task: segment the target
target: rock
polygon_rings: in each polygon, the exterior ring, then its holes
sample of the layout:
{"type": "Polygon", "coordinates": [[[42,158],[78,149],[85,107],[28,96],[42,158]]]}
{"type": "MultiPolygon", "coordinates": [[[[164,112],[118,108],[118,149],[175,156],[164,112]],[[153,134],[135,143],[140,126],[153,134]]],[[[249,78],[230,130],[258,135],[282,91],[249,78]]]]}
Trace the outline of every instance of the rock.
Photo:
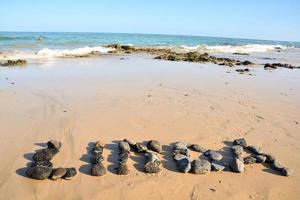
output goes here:
{"type": "Polygon", "coordinates": [[[123,142],[119,142],[119,150],[131,151],[129,150],[131,150],[130,146],[127,142],[121,141],[123,142]]]}
{"type": "Polygon", "coordinates": [[[72,167],[73,168],[66,168],[66,172],[65,176],[62,177],[67,180],[72,180],[77,174],[77,173],[76,169],[72,167]]]}
{"type": "Polygon", "coordinates": [[[236,158],[234,158],[230,164],[230,168],[231,168],[233,172],[241,173],[244,172],[244,163],[240,160],[236,158]]]}
{"type": "Polygon", "coordinates": [[[283,167],[278,161],[274,160],[274,161],[271,166],[272,166],[273,169],[281,171],[283,167]]]}
{"type": "Polygon", "coordinates": [[[178,142],[174,144],[174,150],[187,150],[187,145],[185,143],[181,142],[178,142]]]}
{"type": "Polygon", "coordinates": [[[247,143],[245,139],[244,138],[241,138],[237,139],[233,141],[233,145],[239,145],[243,147],[244,148],[248,147],[247,146],[247,143]]]}
{"type": "Polygon", "coordinates": [[[27,61],[22,59],[17,59],[19,60],[7,60],[3,62],[0,62],[1,67],[2,66],[6,66],[4,67],[9,66],[13,66],[22,65],[26,65],[27,63],[27,61]]]}
{"type": "Polygon", "coordinates": [[[129,157],[129,152],[124,150],[122,151],[120,151],[119,156],[119,164],[123,164],[126,163],[129,157]]]}
{"type": "Polygon", "coordinates": [[[174,158],[175,161],[178,161],[184,158],[190,159],[187,157],[187,156],[179,153],[177,154],[175,154],[173,158],[174,158]]]}
{"type": "Polygon", "coordinates": [[[53,140],[51,140],[47,142],[47,144],[48,148],[52,148],[57,150],[58,151],[59,151],[62,145],[63,144],[59,141],[53,140]]]}
{"type": "Polygon", "coordinates": [[[174,150],[173,154],[175,155],[176,154],[180,154],[185,155],[189,157],[190,157],[190,150],[188,149],[181,149],[179,150],[174,150]]]}
{"type": "Polygon", "coordinates": [[[130,171],[129,170],[127,165],[125,164],[120,164],[118,168],[117,169],[117,174],[121,175],[125,175],[129,174],[130,171]]]}
{"type": "Polygon", "coordinates": [[[244,164],[252,164],[256,163],[256,158],[252,156],[248,156],[244,158],[244,164]]]}
{"type": "Polygon", "coordinates": [[[67,171],[65,168],[60,168],[62,167],[55,169],[53,169],[51,174],[50,177],[51,180],[56,180],[61,178],[66,175],[67,171]]]}
{"type": "Polygon", "coordinates": [[[152,140],[147,143],[147,147],[148,149],[158,153],[161,153],[162,149],[162,147],[160,143],[158,142],[160,141],[152,140]]]}
{"type": "Polygon", "coordinates": [[[36,167],[32,167],[28,168],[28,169],[26,173],[29,177],[34,179],[41,180],[47,179],[51,174],[52,171],[52,167],[42,166],[34,166],[36,167]]]}
{"type": "Polygon", "coordinates": [[[246,149],[252,153],[257,155],[260,154],[261,154],[260,148],[255,146],[248,146],[246,149]]]}
{"type": "Polygon", "coordinates": [[[160,165],[162,164],[160,159],[158,155],[154,153],[147,153],[146,152],[145,157],[146,162],[154,163],[159,166],[160,165]]]}
{"type": "Polygon", "coordinates": [[[252,65],[255,64],[247,60],[240,63],[243,65],[252,65]]]}
{"type": "Polygon", "coordinates": [[[208,156],[210,160],[217,161],[223,160],[222,159],[222,155],[219,153],[215,151],[211,150],[206,154],[210,154],[208,156]]]}
{"type": "Polygon", "coordinates": [[[264,65],[264,69],[266,70],[270,70],[277,69],[277,67],[272,65],[272,64],[267,63],[267,64],[264,65]]]}
{"type": "Polygon", "coordinates": [[[264,163],[265,162],[267,157],[263,155],[255,155],[256,161],[256,163],[264,163]]]}
{"type": "Polygon", "coordinates": [[[191,164],[189,159],[187,158],[183,158],[179,160],[176,162],[177,169],[182,172],[185,173],[189,172],[191,168],[191,164]]]}
{"type": "Polygon", "coordinates": [[[240,73],[248,72],[251,71],[247,68],[243,69],[236,69],[236,71],[240,73]]]}
{"type": "Polygon", "coordinates": [[[211,166],[210,162],[206,161],[208,160],[199,159],[195,159],[197,160],[193,160],[191,164],[191,172],[195,174],[205,174],[210,172],[211,170],[211,166]]]}
{"type": "Polygon", "coordinates": [[[125,142],[126,142],[131,146],[135,146],[136,144],[137,143],[132,140],[126,139],[122,140],[125,142]]]}
{"type": "Polygon", "coordinates": [[[136,143],[135,148],[134,147],[135,152],[139,153],[143,153],[147,151],[147,146],[141,143],[136,143]]]}
{"type": "Polygon", "coordinates": [[[233,145],[235,146],[231,146],[233,147],[231,148],[234,155],[234,156],[238,156],[237,157],[241,155],[242,155],[243,151],[243,147],[239,145],[233,145]]]}
{"type": "Polygon", "coordinates": [[[217,172],[222,171],[225,169],[225,166],[212,162],[211,165],[211,170],[214,171],[219,171],[217,172]]]}
{"type": "Polygon", "coordinates": [[[147,162],[145,166],[144,167],[144,171],[147,173],[156,173],[160,172],[161,169],[160,168],[156,163],[151,162],[147,162]]]}
{"type": "Polygon", "coordinates": [[[102,154],[98,153],[99,154],[96,154],[90,157],[90,161],[92,164],[96,164],[100,163],[104,160],[104,156],[103,158],[102,154]]]}
{"type": "Polygon", "coordinates": [[[96,163],[98,164],[94,164],[91,169],[91,174],[94,176],[102,176],[106,174],[106,169],[103,165],[102,163],[96,163]]]}
{"type": "Polygon", "coordinates": [[[266,161],[264,162],[269,163],[273,163],[275,159],[275,157],[269,154],[261,154],[265,156],[266,156],[266,161]]]}
{"type": "Polygon", "coordinates": [[[95,145],[96,148],[100,148],[104,149],[105,145],[106,144],[102,141],[97,141],[96,140],[95,145]]]}
{"type": "Polygon", "coordinates": [[[205,148],[197,144],[192,144],[189,148],[193,151],[195,151],[201,153],[205,152],[207,150],[205,148]]]}
{"type": "Polygon", "coordinates": [[[289,168],[284,167],[281,169],[281,173],[285,176],[291,176],[292,172],[289,168]]]}
{"type": "Polygon", "coordinates": [[[57,152],[57,150],[56,149],[52,149],[46,148],[48,149],[43,149],[36,151],[36,152],[33,156],[33,160],[38,161],[50,161],[57,152]]]}
{"type": "Polygon", "coordinates": [[[52,169],[53,165],[50,161],[35,161],[37,162],[33,162],[31,165],[31,167],[42,166],[47,167],[51,167],[52,169]]]}

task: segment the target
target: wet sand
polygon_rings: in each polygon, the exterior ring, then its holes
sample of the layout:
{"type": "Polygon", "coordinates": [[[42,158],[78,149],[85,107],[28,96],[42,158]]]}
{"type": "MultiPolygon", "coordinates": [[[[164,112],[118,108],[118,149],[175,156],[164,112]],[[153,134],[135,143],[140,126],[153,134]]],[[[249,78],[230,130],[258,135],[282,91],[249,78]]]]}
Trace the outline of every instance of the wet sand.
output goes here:
{"type": "MultiPolygon", "coordinates": [[[[209,64],[188,63],[153,60],[148,57],[131,55],[122,60],[117,57],[109,57],[78,59],[60,59],[44,62],[31,62],[27,67],[15,68],[0,68],[0,155],[1,159],[0,172],[0,199],[196,199],[300,199],[298,188],[300,183],[300,70],[279,69],[270,72],[256,67],[249,69],[252,76],[235,72],[235,68],[231,68],[209,64]],[[292,169],[293,173],[291,177],[285,177],[260,164],[247,166],[244,174],[225,172],[202,175],[184,174],[177,171],[171,155],[171,142],[184,141],[200,144],[207,148],[218,150],[226,157],[231,141],[242,136],[251,144],[260,146],[263,151],[273,154],[282,163],[292,169]],[[144,158],[137,155],[132,155],[129,164],[131,172],[126,176],[115,175],[114,169],[117,165],[117,141],[126,138],[141,141],[153,139],[159,140],[163,145],[163,170],[157,175],[148,175],[142,172],[144,158]],[[75,167],[80,171],[73,181],[62,180],[54,181],[49,180],[39,181],[30,179],[25,176],[26,166],[31,160],[32,153],[50,139],[60,140],[63,144],[62,149],[53,159],[54,166],[75,167]],[[89,165],[87,161],[87,150],[89,143],[100,139],[107,143],[104,153],[108,173],[103,177],[93,177],[89,175],[89,165]]],[[[198,154],[192,154],[195,159],[198,154]]]]}

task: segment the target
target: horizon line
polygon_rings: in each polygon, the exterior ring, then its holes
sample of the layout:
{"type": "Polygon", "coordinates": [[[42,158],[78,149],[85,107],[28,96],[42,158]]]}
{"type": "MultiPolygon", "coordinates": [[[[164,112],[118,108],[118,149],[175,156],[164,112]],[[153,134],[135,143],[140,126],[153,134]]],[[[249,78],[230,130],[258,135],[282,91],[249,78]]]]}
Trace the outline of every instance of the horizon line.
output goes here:
{"type": "Polygon", "coordinates": [[[178,36],[195,37],[199,37],[216,38],[233,39],[252,40],[266,41],[281,42],[285,42],[300,43],[300,41],[282,40],[263,39],[257,38],[249,38],[237,37],[219,36],[212,36],[202,35],[184,34],[177,34],[159,33],[148,33],[130,32],[110,32],[92,31],[17,31],[15,30],[11,31],[6,31],[0,30],[0,33],[6,32],[33,33],[93,33],[112,34],[128,34],[147,35],[153,35],[172,36],[178,36]]]}

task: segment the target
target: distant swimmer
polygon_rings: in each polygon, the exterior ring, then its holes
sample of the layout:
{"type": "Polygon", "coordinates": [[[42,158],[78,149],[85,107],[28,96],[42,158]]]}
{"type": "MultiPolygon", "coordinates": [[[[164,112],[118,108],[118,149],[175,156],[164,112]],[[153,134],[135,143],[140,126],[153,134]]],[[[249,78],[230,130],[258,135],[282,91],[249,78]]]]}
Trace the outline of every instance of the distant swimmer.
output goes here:
{"type": "Polygon", "coordinates": [[[39,36],[38,39],[39,41],[43,41],[45,39],[41,36],[39,36]]]}

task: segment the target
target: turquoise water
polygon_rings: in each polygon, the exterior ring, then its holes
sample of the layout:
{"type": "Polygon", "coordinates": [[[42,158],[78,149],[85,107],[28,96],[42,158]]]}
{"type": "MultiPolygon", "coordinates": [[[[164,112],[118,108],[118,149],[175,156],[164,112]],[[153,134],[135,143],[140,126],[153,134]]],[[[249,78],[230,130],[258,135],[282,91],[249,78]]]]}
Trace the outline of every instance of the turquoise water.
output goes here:
{"type": "Polygon", "coordinates": [[[210,46],[227,45],[235,46],[252,44],[265,45],[280,45],[300,48],[300,42],[294,42],[272,41],[247,39],[223,38],[211,37],[191,36],[169,35],[139,34],[113,33],[51,33],[41,32],[37,33],[33,32],[0,32],[0,51],[11,50],[39,50],[44,48],[55,49],[71,49],[88,46],[90,47],[114,43],[129,44],[140,46],[179,46],[183,45],[191,47],[199,45],[206,45],[210,46]]]}

